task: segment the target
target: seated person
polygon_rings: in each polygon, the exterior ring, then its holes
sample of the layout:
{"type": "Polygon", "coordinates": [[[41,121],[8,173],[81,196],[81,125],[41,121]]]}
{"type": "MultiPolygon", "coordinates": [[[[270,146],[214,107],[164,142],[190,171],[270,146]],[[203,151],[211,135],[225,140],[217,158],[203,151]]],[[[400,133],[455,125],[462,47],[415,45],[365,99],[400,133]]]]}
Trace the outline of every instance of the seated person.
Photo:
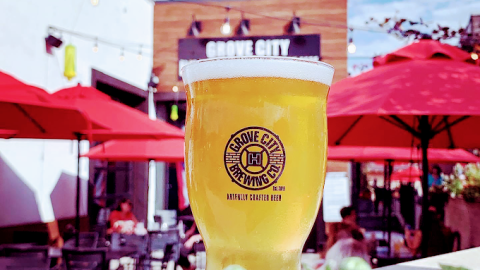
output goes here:
{"type": "Polygon", "coordinates": [[[356,221],[357,217],[356,212],[354,208],[349,206],[341,209],[340,213],[342,218],[342,222],[335,223],[331,223],[327,231],[327,238],[326,252],[338,241],[342,239],[347,239],[351,238],[355,240],[359,241],[365,244],[372,253],[375,249],[375,237],[373,234],[371,239],[365,239],[365,235],[366,229],[359,227],[356,221]]]}
{"type": "MultiPolygon", "coordinates": [[[[434,206],[430,206],[420,225],[422,225],[424,221],[428,230],[427,241],[426,246],[427,244],[426,256],[434,256],[443,254],[454,251],[454,242],[459,236],[444,224],[440,217],[438,211],[434,206]]],[[[421,251],[421,245],[423,240],[423,236],[421,230],[411,230],[408,226],[405,230],[405,245],[414,256],[420,255],[421,251]]]]}
{"type": "Polygon", "coordinates": [[[368,253],[368,248],[363,242],[350,238],[340,240],[332,246],[326,255],[325,262],[320,269],[322,270],[326,269],[337,270],[341,268],[342,261],[347,258],[353,257],[357,257],[365,260],[365,264],[366,266],[370,265],[370,257],[368,253]]]}
{"type": "Polygon", "coordinates": [[[342,218],[342,223],[346,224],[357,230],[361,231],[363,235],[365,233],[365,229],[360,227],[359,226],[357,223],[357,216],[356,212],[354,208],[350,206],[346,207],[344,207],[340,210],[340,214],[342,218]]]}
{"type": "Polygon", "coordinates": [[[356,227],[357,225],[357,220],[356,222],[357,217],[356,212],[354,208],[350,206],[346,206],[348,207],[344,207],[340,210],[340,214],[342,218],[342,222],[353,226],[356,227]]]}
{"type": "Polygon", "coordinates": [[[190,263],[188,259],[188,255],[195,253],[193,247],[195,243],[198,243],[202,241],[202,238],[200,234],[195,223],[195,221],[192,226],[185,234],[184,242],[181,248],[180,253],[180,257],[177,263],[180,266],[185,270],[190,269],[194,269],[194,268],[190,263]]]}
{"type": "Polygon", "coordinates": [[[138,222],[132,211],[133,206],[132,202],[128,199],[122,199],[119,203],[117,208],[113,211],[111,213],[109,217],[109,224],[110,228],[107,231],[108,235],[114,232],[118,233],[127,234],[133,234],[136,226],[138,222]]]}
{"type": "Polygon", "coordinates": [[[361,242],[365,241],[364,235],[362,231],[360,231],[358,227],[351,226],[350,224],[342,222],[332,223],[328,224],[327,237],[328,237],[326,247],[327,251],[335,244],[340,240],[345,239],[354,239],[361,242]]]}
{"type": "Polygon", "coordinates": [[[410,226],[408,225],[406,226],[405,227],[405,245],[409,250],[413,256],[419,255],[420,254],[420,250],[422,238],[422,234],[420,230],[412,230],[410,226]]]}

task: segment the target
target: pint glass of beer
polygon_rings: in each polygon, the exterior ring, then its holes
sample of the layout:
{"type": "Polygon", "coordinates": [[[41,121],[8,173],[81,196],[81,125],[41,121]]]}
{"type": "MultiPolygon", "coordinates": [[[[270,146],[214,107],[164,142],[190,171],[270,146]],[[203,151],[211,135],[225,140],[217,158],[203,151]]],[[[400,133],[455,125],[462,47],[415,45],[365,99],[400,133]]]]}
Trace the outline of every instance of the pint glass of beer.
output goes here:
{"type": "Polygon", "coordinates": [[[187,94],[186,145],[186,171],[188,192],[193,214],[206,247],[207,257],[207,270],[271,270],[299,270],[302,249],[315,221],[321,200],[325,178],[327,143],[326,107],[328,91],[332,81],[334,70],[329,64],[289,58],[248,57],[244,58],[220,58],[196,62],[183,67],[183,77],[187,94]]]}

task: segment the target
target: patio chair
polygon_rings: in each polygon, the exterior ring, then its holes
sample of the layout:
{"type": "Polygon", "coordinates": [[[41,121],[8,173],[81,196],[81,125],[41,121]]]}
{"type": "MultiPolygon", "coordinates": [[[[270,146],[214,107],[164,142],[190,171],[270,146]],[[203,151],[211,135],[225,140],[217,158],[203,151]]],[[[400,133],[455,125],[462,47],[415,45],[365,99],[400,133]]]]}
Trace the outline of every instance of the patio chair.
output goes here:
{"type": "Polygon", "coordinates": [[[201,243],[195,243],[193,246],[193,248],[195,256],[195,264],[196,270],[204,270],[206,267],[206,257],[205,246],[203,242],[199,242],[201,243]]]}
{"type": "Polygon", "coordinates": [[[147,246],[147,252],[146,256],[141,259],[140,264],[144,265],[157,264],[154,262],[159,262],[161,266],[161,269],[176,268],[176,264],[179,258],[180,254],[180,242],[179,233],[177,229],[171,229],[166,231],[159,231],[149,232],[147,246]],[[159,258],[154,256],[155,251],[159,250],[163,250],[163,257],[159,258]]]}
{"type": "MultiPolygon", "coordinates": [[[[79,236],[79,243],[78,247],[85,248],[96,248],[98,244],[99,234],[96,232],[81,232],[79,236]]],[[[76,248],[75,244],[76,238],[75,234],[70,234],[72,235],[65,235],[67,240],[65,242],[64,247],[69,248],[76,248]]]]}
{"type": "Polygon", "coordinates": [[[102,249],[80,248],[76,249],[64,248],[62,251],[64,261],[66,270],[103,270],[108,269],[108,265],[106,255],[108,249],[102,249]]]}
{"type": "Polygon", "coordinates": [[[32,259],[45,260],[45,261],[49,259],[49,247],[47,246],[37,246],[21,247],[17,247],[13,246],[11,247],[4,247],[3,252],[5,257],[14,258],[27,258],[32,259]]]}
{"type": "Polygon", "coordinates": [[[29,259],[22,257],[13,257],[11,258],[5,258],[1,260],[0,261],[0,269],[13,270],[50,270],[50,262],[42,259],[29,259]]]}
{"type": "Polygon", "coordinates": [[[42,245],[47,245],[49,242],[49,236],[48,232],[38,231],[14,231],[13,234],[13,243],[19,244],[24,243],[29,243],[44,246],[42,245]]]}
{"type": "Polygon", "coordinates": [[[45,270],[50,268],[51,260],[49,257],[49,250],[48,246],[32,246],[28,247],[5,247],[3,250],[4,255],[9,260],[5,262],[4,265],[7,270],[19,270],[23,269],[28,270],[45,270]]]}

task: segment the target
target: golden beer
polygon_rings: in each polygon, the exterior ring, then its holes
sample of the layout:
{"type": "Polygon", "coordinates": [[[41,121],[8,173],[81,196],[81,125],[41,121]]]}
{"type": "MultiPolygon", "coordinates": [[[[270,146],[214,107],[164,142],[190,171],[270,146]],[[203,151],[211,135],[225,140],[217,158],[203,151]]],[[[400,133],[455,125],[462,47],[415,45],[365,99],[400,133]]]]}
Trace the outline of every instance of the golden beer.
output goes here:
{"type": "Polygon", "coordinates": [[[207,257],[207,270],[221,270],[231,266],[239,266],[248,270],[289,269],[300,270],[300,257],[303,246],[316,218],[322,196],[326,163],[327,139],[326,107],[328,91],[333,75],[333,68],[323,63],[289,59],[251,57],[227,59],[207,60],[186,66],[183,71],[183,77],[186,87],[188,104],[186,126],[186,172],[189,197],[195,219],[206,245],[207,257]]]}

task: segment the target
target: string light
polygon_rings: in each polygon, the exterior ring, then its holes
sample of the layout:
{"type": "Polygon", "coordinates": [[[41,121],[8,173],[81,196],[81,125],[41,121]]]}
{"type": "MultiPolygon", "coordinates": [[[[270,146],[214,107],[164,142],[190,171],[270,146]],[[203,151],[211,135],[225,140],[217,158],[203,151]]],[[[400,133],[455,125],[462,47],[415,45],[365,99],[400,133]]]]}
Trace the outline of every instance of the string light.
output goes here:
{"type": "Polygon", "coordinates": [[[479,58],[478,54],[475,52],[471,52],[471,54],[470,55],[473,60],[478,60],[479,58]]]}
{"type": "Polygon", "coordinates": [[[125,59],[124,50],[122,47],[121,51],[120,58],[119,56],[120,61],[124,61],[125,59]]]}
{"type": "Polygon", "coordinates": [[[356,51],[356,46],[353,42],[353,39],[351,38],[350,37],[349,42],[347,49],[350,54],[354,54],[356,51]]]}
{"type": "MultiPolygon", "coordinates": [[[[133,54],[138,56],[139,52],[139,46],[141,51],[142,59],[146,56],[151,57],[152,55],[148,50],[143,48],[152,46],[151,45],[143,44],[142,43],[134,45],[128,45],[126,46],[122,43],[118,43],[112,42],[108,40],[103,39],[97,36],[71,31],[67,29],[60,28],[52,26],[49,26],[48,29],[49,33],[68,34],[72,36],[78,37],[83,39],[92,41],[94,44],[91,51],[95,52],[99,51],[99,46],[100,44],[116,48],[125,52],[129,52],[133,54]]],[[[103,46],[102,49],[103,52],[103,46]]]]}
{"type": "Polygon", "coordinates": [[[191,24],[188,32],[188,36],[197,36],[201,33],[202,29],[202,25],[200,21],[197,21],[195,15],[192,15],[192,22],[191,24]]]}
{"type": "Polygon", "coordinates": [[[97,53],[99,49],[98,46],[98,40],[96,37],[95,42],[95,43],[92,49],[94,53],[97,53]]]}
{"type": "Polygon", "coordinates": [[[172,87],[172,91],[176,93],[177,93],[179,89],[178,90],[178,85],[177,87],[176,85],[172,87]]]}
{"type": "MultiPolygon", "coordinates": [[[[227,11],[225,20],[220,29],[222,34],[227,35],[231,34],[232,28],[228,14],[230,10],[236,11],[253,16],[262,17],[268,19],[274,20],[287,21],[291,24],[293,32],[300,31],[300,20],[290,19],[268,15],[257,12],[247,11],[234,7],[201,2],[194,2],[187,0],[177,0],[178,2],[215,8],[224,9],[227,11]]],[[[388,33],[387,31],[383,30],[361,27],[356,27],[354,28],[345,24],[341,24],[324,21],[306,20],[307,21],[302,20],[301,24],[322,27],[327,27],[371,32],[380,33],[388,33]]],[[[90,35],[76,32],[51,26],[49,26],[49,30],[53,30],[61,33],[65,33],[91,40],[93,39],[97,39],[97,37],[90,35]]],[[[102,40],[98,39],[98,41],[113,47],[122,48],[124,51],[123,45],[114,43],[106,40],[102,40]]],[[[356,47],[351,38],[348,47],[348,53],[356,52],[356,47]]],[[[99,4],[99,0],[91,0],[91,4],[95,6],[99,4]]],[[[135,53],[135,49],[127,48],[125,50],[135,53]]],[[[471,54],[472,59],[476,56],[478,60],[479,55],[475,53],[476,54],[471,54]]],[[[138,54],[136,57],[142,59],[144,54],[143,52],[142,55],[138,54]]],[[[201,33],[201,28],[194,24],[195,29],[195,25],[201,33]]],[[[196,31],[192,31],[192,35],[195,37],[196,31]]],[[[94,46],[93,51],[98,50],[94,46]]],[[[124,55],[120,58],[125,59],[124,55]]],[[[201,22],[194,20],[198,23],[202,23],[201,22]]]]}
{"type": "Polygon", "coordinates": [[[300,33],[300,17],[296,16],[294,12],[293,17],[289,23],[287,24],[285,29],[288,34],[296,34],[300,33]]]}
{"type": "Polygon", "coordinates": [[[230,7],[226,7],[226,16],[225,20],[220,29],[220,30],[223,35],[227,35],[231,34],[231,30],[230,19],[228,15],[228,13],[230,9],[230,7]]]}
{"type": "Polygon", "coordinates": [[[238,27],[237,26],[236,34],[239,35],[248,35],[250,30],[250,20],[246,19],[245,20],[244,14],[242,11],[241,20],[241,21],[238,27]]]}

